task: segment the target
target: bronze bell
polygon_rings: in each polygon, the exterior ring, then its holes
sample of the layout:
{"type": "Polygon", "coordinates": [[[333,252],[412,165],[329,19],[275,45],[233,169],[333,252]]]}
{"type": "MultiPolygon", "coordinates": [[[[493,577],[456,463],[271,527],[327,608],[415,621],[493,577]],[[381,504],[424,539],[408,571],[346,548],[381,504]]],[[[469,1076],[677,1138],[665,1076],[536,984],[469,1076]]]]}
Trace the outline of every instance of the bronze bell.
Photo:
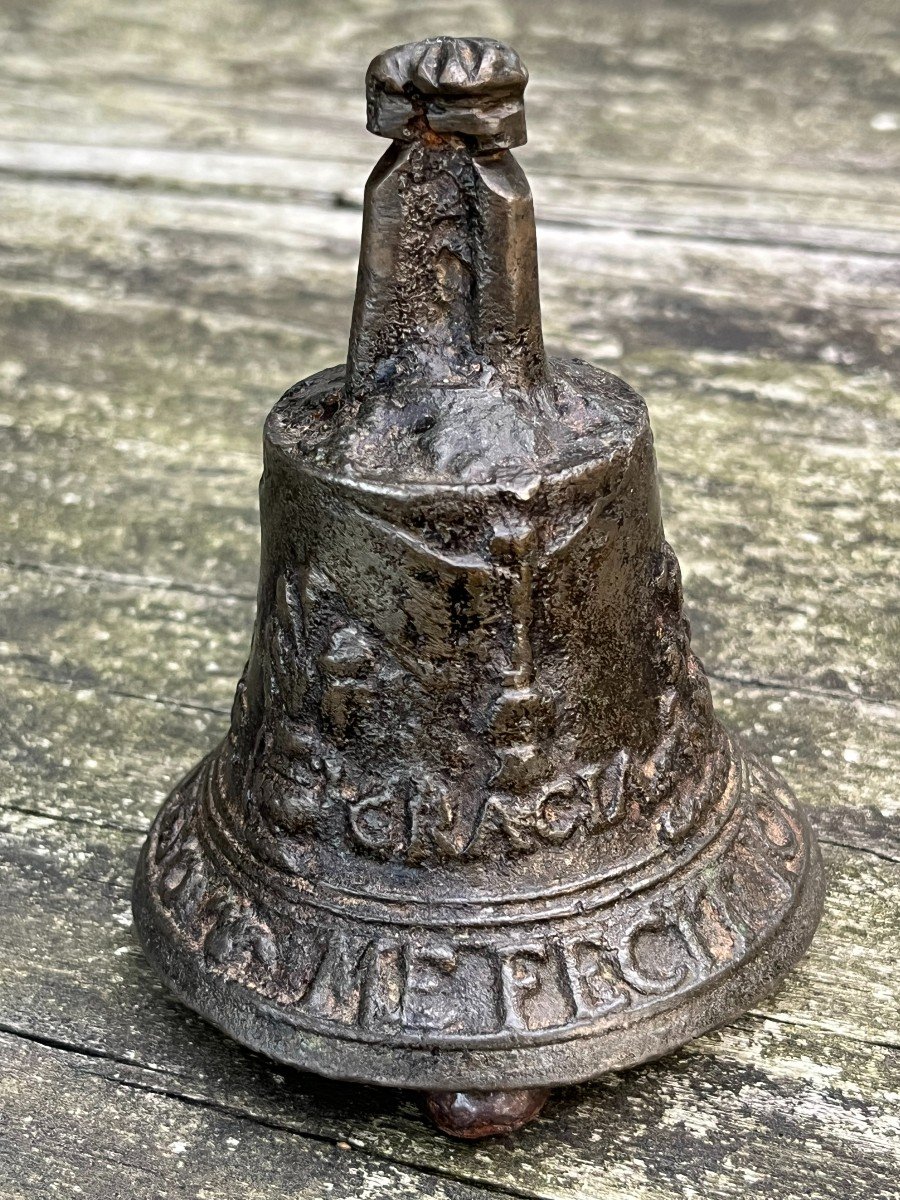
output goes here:
{"type": "Polygon", "coordinates": [[[621,380],[579,359],[547,359],[541,333],[532,196],[510,148],[523,144],[525,69],[514,51],[487,39],[434,38],[381,53],[367,71],[368,128],[392,141],[369,179],[348,361],[288,389],[266,421],[258,620],[227,737],[178,786],[162,808],[142,852],[134,889],[134,917],[147,954],[178,997],[240,1041],[280,1061],[334,1077],[426,1091],[439,1126],[463,1137],[513,1128],[537,1112],[548,1089],[649,1060],[738,1015],[774,986],[808,945],[821,912],[823,876],[814,837],[784,782],[719,725],[683,613],[678,561],[663,536],[651,430],[644,400],[621,380]]]}

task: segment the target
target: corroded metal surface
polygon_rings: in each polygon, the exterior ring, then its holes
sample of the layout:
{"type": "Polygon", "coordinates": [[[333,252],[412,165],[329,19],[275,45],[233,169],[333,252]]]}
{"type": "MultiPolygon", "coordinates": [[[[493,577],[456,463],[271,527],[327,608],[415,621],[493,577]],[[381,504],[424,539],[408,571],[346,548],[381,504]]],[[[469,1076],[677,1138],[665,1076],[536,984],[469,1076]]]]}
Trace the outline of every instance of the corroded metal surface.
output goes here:
{"type": "Polygon", "coordinates": [[[438,1128],[454,1137],[469,1140],[515,1132],[540,1114],[550,1094],[550,1088],[530,1088],[521,1090],[460,1092],[429,1092],[426,1101],[427,1111],[438,1128]]]}
{"type": "MultiPolygon", "coordinates": [[[[579,360],[548,359],[541,336],[534,225],[529,186],[508,148],[524,141],[524,69],[514,52],[493,42],[443,38],[385,52],[368,75],[369,127],[393,140],[369,181],[349,361],[291,387],[268,417],[261,493],[263,544],[256,631],[226,740],[178,786],[163,808],[141,856],[134,899],[137,925],[148,954],[180,997],[239,1039],[279,1059],[330,1075],[447,1093],[539,1088],[589,1077],[659,1055],[742,1011],[784,974],[809,942],[821,908],[821,868],[811,832],[783,782],[722,730],[683,615],[678,562],[663,536],[650,425],[644,400],[622,381],[579,360]]],[[[473,1111],[466,1099],[433,1102],[448,1113],[473,1111]]]]}

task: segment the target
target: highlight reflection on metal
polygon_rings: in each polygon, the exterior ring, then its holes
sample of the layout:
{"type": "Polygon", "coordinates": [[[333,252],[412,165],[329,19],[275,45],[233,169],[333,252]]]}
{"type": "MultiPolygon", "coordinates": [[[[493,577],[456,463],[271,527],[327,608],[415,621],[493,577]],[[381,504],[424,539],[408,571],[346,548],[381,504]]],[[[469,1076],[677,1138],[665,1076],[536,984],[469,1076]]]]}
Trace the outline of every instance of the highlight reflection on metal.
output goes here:
{"type": "Polygon", "coordinates": [[[644,401],[624,382],[580,360],[548,359],[542,343],[533,209],[527,181],[508,149],[524,141],[524,68],[514,51],[488,40],[439,38],[387,51],[369,66],[368,128],[393,140],[368,182],[348,363],[305,379],[285,393],[266,422],[259,608],[252,646],[225,740],[179,785],[163,807],[142,853],[135,886],[135,917],[146,951],[177,995],[240,1040],[281,1060],[329,1075],[430,1091],[434,1120],[460,1137],[511,1129],[537,1114],[549,1088],[652,1058],[744,1010],[781,977],[809,943],[821,908],[821,868],[810,829],[780,777],[729,738],[715,717],[703,668],[691,651],[677,560],[663,537],[650,425],[644,401]]]}

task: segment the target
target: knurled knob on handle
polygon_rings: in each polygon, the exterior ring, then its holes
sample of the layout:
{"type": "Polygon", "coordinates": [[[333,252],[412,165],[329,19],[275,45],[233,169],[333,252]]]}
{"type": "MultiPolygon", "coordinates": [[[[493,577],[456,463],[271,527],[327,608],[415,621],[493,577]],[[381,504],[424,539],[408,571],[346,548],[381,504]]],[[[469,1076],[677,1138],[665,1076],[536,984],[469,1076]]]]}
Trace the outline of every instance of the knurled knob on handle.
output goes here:
{"type": "Polygon", "coordinates": [[[456,135],[470,144],[474,153],[483,154],[511,148],[525,143],[524,90],[529,76],[517,53],[502,43],[486,38],[435,37],[389,49],[376,57],[369,66],[366,79],[368,129],[378,135],[408,142],[429,132],[442,136],[456,135]]]}

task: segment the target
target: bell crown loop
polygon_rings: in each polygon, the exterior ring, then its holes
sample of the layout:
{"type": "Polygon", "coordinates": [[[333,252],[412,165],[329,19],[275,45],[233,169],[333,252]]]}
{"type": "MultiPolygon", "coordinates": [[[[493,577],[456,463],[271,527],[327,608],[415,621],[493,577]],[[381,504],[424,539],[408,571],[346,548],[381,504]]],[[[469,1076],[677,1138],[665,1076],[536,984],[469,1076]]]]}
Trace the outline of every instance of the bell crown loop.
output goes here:
{"type": "Polygon", "coordinates": [[[534,215],[529,183],[508,149],[525,139],[523,94],[528,75],[514,51],[488,39],[444,37],[399,46],[374,58],[367,74],[369,129],[393,141],[367,181],[359,268],[342,401],[311,423],[327,431],[333,464],[364,474],[389,472],[393,477],[476,481],[511,467],[533,466],[552,455],[553,442],[566,440],[543,431],[554,419],[563,433],[552,374],[548,369],[541,327],[534,215]]]}
{"type": "Polygon", "coordinates": [[[516,51],[498,41],[482,38],[457,38],[444,36],[394,47],[373,58],[366,75],[367,123],[370,132],[393,139],[406,140],[453,136],[464,139],[476,154],[489,154],[523,144],[526,140],[523,93],[529,76],[516,51]]]}

